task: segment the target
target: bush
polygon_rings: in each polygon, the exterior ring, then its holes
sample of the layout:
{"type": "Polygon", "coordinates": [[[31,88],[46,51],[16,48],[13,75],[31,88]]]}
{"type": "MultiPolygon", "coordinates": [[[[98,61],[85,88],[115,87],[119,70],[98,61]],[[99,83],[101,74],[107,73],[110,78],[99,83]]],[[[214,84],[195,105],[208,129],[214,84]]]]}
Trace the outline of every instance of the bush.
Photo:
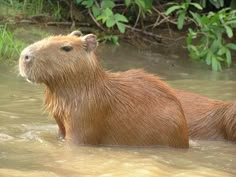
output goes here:
{"type": "MultiPolygon", "coordinates": [[[[99,24],[100,22],[105,25],[107,29],[114,29],[114,28],[118,29],[120,33],[125,33],[127,26],[126,24],[130,22],[131,18],[129,20],[125,14],[126,13],[131,13],[134,11],[138,11],[138,16],[136,19],[135,24],[137,24],[140,19],[140,18],[144,18],[147,13],[151,13],[151,9],[153,1],[151,0],[124,0],[124,5],[127,7],[122,10],[122,14],[121,12],[116,12],[115,13],[114,8],[116,8],[116,5],[113,0],[103,0],[98,3],[97,1],[93,0],[75,0],[76,5],[82,5],[89,10],[90,16],[94,19],[96,23],[100,26],[99,24]],[[125,11],[130,8],[130,11],[125,11]]],[[[109,35],[104,37],[105,40],[109,40],[116,44],[118,44],[118,37],[115,35],[109,35]]]]}
{"type": "MultiPolygon", "coordinates": [[[[236,45],[232,43],[227,42],[226,38],[233,38],[233,29],[236,28],[236,10],[232,10],[229,8],[224,8],[217,12],[210,12],[206,14],[199,14],[190,10],[189,10],[191,6],[197,8],[197,10],[202,10],[200,4],[192,3],[191,0],[186,1],[181,3],[172,3],[170,7],[166,10],[166,14],[169,15],[172,13],[176,14],[178,19],[177,24],[178,29],[182,29],[185,19],[189,18],[196,25],[196,29],[189,28],[187,38],[186,37],[187,48],[190,53],[190,58],[197,60],[205,60],[206,64],[211,65],[213,71],[222,71],[222,65],[230,66],[232,62],[231,55],[231,50],[236,50],[236,45]],[[195,43],[192,41],[197,38],[195,43]],[[226,37],[223,35],[226,34],[226,37]]],[[[224,4],[220,1],[214,1],[213,5],[217,7],[222,7],[224,4]]]]}
{"type": "MultiPolygon", "coordinates": [[[[235,11],[225,7],[226,5],[236,9],[236,1],[212,0],[204,0],[198,1],[194,0],[176,1],[164,1],[142,0],[121,0],[117,1],[109,0],[66,0],[62,1],[50,0],[1,0],[5,6],[13,8],[17,10],[17,14],[30,15],[38,15],[43,13],[50,16],[55,20],[61,20],[65,14],[62,13],[63,8],[71,11],[67,14],[66,19],[71,19],[73,25],[77,13],[73,14],[76,5],[78,10],[86,17],[88,15],[103,32],[104,35],[99,40],[108,41],[112,41],[113,43],[118,45],[118,35],[126,33],[127,29],[138,32],[139,34],[133,36],[141,36],[146,42],[150,42],[155,44],[159,42],[162,36],[157,35],[153,29],[161,25],[170,26],[169,24],[177,24],[177,27],[180,31],[186,24],[191,26],[188,31],[186,41],[188,50],[192,59],[204,61],[216,71],[220,71],[223,65],[230,66],[231,64],[231,51],[236,49],[236,45],[229,42],[228,38],[232,38],[236,24],[235,11]],[[209,5],[213,6],[215,11],[217,11],[216,9],[223,8],[217,12],[213,12],[205,13],[209,5]],[[166,6],[169,7],[165,12],[166,6]],[[202,11],[204,8],[204,14],[202,11]]],[[[7,32],[2,32],[7,29],[1,28],[2,37],[5,36],[4,40],[13,40],[13,36],[7,32]]],[[[7,47],[2,52],[1,56],[9,52],[5,52],[7,47]]]]}
{"type": "Polygon", "coordinates": [[[205,60],[207,64],[212,66],[212,70],[217,71],[222,71],[222,63],[229,67],[232,63],[231,56],[231,50],[236,50],[236,45],[227,41],[225,38],[233,38],[233,30],[236,26],[236,11],[225,8],[215,13],[211,12],[206,15],[201,15],[194,13],[192,13],[194,19],[199,28],[195,30],[189,28],[188,36],[186,40],[188,49],[190,53],[190,56],[194,59],[201,60],[205,60]],[[198,37],[200,38],[195,45],[192,40],[198,37]],[[224,33],[226,36],[224,37],[224,33]]]}

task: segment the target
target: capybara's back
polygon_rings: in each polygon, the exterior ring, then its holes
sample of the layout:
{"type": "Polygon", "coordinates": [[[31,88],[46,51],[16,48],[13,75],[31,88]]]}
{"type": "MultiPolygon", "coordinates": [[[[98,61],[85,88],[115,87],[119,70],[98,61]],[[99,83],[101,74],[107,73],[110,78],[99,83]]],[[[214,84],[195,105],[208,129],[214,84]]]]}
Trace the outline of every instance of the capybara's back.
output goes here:
{"type": "Polygon", "coordinates": [[[28,47],[22,52],[19,64],[21,75],[31,82],[42,83],[46,84],[46,106],[55,119],[59,127],[60,132],[65,139],[80,144],[87,144],[94,145],[98,144],[111,145],[131,145],[135,146],[158,145],[165,145],[173,147],[185,148],[189,147],[187,126],[181,105],[170,88],[156,76],[147,73],[141,70],[131,70],[124,72],[113,73],[103,70],[99,64],[94,51],[97,46],[96,37],[91,34],[80,37],[79,32],[75,32],[66,36],[56,36],[47,38],[33,44],[28,47]]]}
{"type": "Polygon", "coordinates": [[[189,136],[194,139],[211,140],[228,140],[236,142],[236,102],[226,102],[218,100],[208,98],[208,97],[182,90],[175,90],[177,97],[180,101],[182,105],[186,118],[188,124],[189,136]]]}
{"type": "Polygon", "coordinates": [[[108,113],[106,122],[108,127],[104,129],[106,137],[102,142],[102,144],[109,144],[140,145],[154,145],[158,144],[163,145],[167,145],[175,147],[188,147],[188,136],[186,122],[180,104],[174,95],[166,85],[155,76],[146,73],[141,70],[129,70],[129,71],[118,73],[109,73],[109,82],[107,86],[109,89],[108,93],[104,93],[105,96],[103,101],[108,103],[111,111],[108,113]]]}

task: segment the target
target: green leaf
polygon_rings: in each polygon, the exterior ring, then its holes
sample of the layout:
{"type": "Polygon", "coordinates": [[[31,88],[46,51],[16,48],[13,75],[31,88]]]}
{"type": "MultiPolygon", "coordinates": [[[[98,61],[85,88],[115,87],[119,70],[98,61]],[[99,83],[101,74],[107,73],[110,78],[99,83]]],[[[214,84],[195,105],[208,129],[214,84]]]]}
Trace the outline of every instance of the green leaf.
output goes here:
{"type": "Polygon", "coordinates": [[[192,42],[192,37],[189,33],[186,39],[187,46],[188,44],[189,46],[192,42]]]}
{"type": "Polygon", "coordinates": [[[145,10],[151,9],[151,8],[153,4],[153,0],[144,0],[145,6],[145,10]]]}
{"type": "Polygon", "coordinates": [[[124,22],[128,22],[128,19],[123,15],[117,13],[117,14],[114,15],[114,16],[116,20],[117,21],[124,22]]]}
{"type": "Polygon", "coordinates": [[[206,49],[202,49],[204,50],[200,50],[199,55],[200,59],[201,58],[205,57],[206,53],[207,55],[209,51],[206,49]]]}
{"type": "Polygon", "coordinates": [[[212,56],[212,70],[214,71],[218,71],[218,62],[216,57],[214,56],[212,56]]]}
{"type": "Polygon", "coordinates": [[[231,28],[229,26],[225,25],[224,25],[226,32],[227,36],[230,38],[234,37],[233,36],[233,32],[231,28]]]}
{"type": "Polygon", "coordinates": [[[206,6],[206,0],[200,0],[200,3],[204,9],[206,6]]]}
{"type": "Polygon", "coordinates": [[[92,12],[95,17],[99,16],[101,12],[100,9],[95,6],[92,6],[92,12]]]}
{"type": "Polygon", "coordinates": [[[210,50],[209,49],[206,57],[206,61],[207,65],[211,65],[212,61],[212,54],[210,50]]]}
{"type": "Polygon", "coordinates": [[[190,12],[193,17],[193,18],[201,28],[202,24],[202,23],[200,15],[191,11],[190,12]]]}
{"type": "Polygon", "coordinates": [[[113,13],[111,9],[107,8],[104,10],[106,16],[108,17],[109,16],[113,15],[113,13]]]}
{"type": "Polygon", "coordinates": [[[231,65],[232,61],[231,57],[231,53],[229,49],[226,49],[226,61],[225,61],[228,67],[231,65]]]}
{"type": "Polygon", "coordinates": [[[104,9],[108,8],[112,9],[115,5],[115,3],[113,1],[109,0],[103,0],[101,3],[101,8],[104,9]]]}
{"type": "Polygon", "coordinates": [[[118,36],[114,35],[107,35],[103,36],[103,37],[98,39],[99,42],[103,41],[107,42],[108,41],[110,41],[114,43],[112,44],[119,45],[118,38],[118,36]]]}
{"type": "Polygon", "coordinates": [[[211,49],[213,53],[216,53],[219,49],[219,48],[223,47],[222,46],[221,42],[223,41],[215,39],[214,40],[211,45],[210,49],[211,49]]]}
{"type": "Polygon", "coordinates": [[[224,48],[223,46],[222,49],[221,47],[219,51],[218,49],[217,55],[221,56],[221,55],[225,54],[226,50],[225,46],[224,48]]]}
{"type": "Polygon", "coordinates": [[[224,0],[209,0],[213,6],[214,5],[218,10],[220,7],[223,7],[222,3],[223,5],[224,3],[224,0]],[[219,3],[219,1],[220,1],[220,2],[219,3]],[[222,1],[223,1],[223,2],[222,2],[222,1]]]}
{"type": "Polygon", "coordinates": [[[230,43],[225,46],[228,48],[234,50],[236,50],[236,44],[230,43]]]}
{"type": "Polygon", "coordinates": [[[75,0],[76,5],[77,4],[80,4],[83,0],[75,0]]]}
{"type": "Polygon", "coordinates": [[[217,56],[217,60],[221,62],[224,61],[224,58],[220,57],[222,56],[217,56]]]}
{"type": "Polygon", "coordinates": [[[114,44],[119,46],[118,37],[119,36],[113,35],[112,34],[112,39],[111,37],[113,44],[114,42],[114,44]]]}
{"type": "Polygon", "coordinates": [[[196,47],[193,45],[189,45],[188,48],[189,51],[193,53],[195,54],[193,55],[197,56],[194,58],[199,58],[199,52],[197,48],[198,47],[196,47]]]}
{"type": "Polygon", "coordinates": [[[102,23],[105,23],[112,15],[113,17],[113,13],[109,8],[105,8],[107,9],[103,10],[102,14],[97,17],[96,20],[102,20],[102,23]]]}
{"type": "Polygon", "coordinates": [[[142,0],[135,0],[135,3],[140,7],[143,9],[145,9],[145,2],[142,0]]]}
{"type": "Polygon", "coordinates": [[[104,24],[106,20],[107,20],[105,16],[101,15],[99,16],[98,17],[97,15],[96,20],[102,20],[102,21],[104,24]]]}
{"type": "Polygon", "coordinates": [[[152,10],[148,9],[149,10],[146,10],[147,13],[152,14],[152,10]]]}
{"type": "Polygon", "coordinates": [[[177,26],[180,31],[183,27],[183,25],[185,18],[185,13],[183,12],[179,14],[177,22],[177,26]]]}
{"type": "Polygon", "coordinates": [[[119,22],[116,23],[116,24],[120,32],[123,33],[125,32],[125,25],[119,22]]]}
{"type": "Polygon", "coordinates": [[[201,19],[200,18],[201,22],[200,23],[202,28],[209,28],[207,27],[211,25],[209,21],[211,21],[209,19],[211,18],[207,16],[202,16],[200,17],[201,19]],[[205,25],[205,26],[204,27],[204,25],[205,25]]]}
{"type": "Polygon", "coordinates": [[[170,7],[166,10],[165,14],[168,15],[177,10],[182,8],[182,7],[178,5],[175,5],[170,7]]]}
{"type": "Polygon", "coordinates": [[[94,2],[94,0],[85,0],[87,1],[83,1],[82,4],[83,5],[87,8],[93,7],[92,6],[94,2]]]}
{"type": "Polygon", "coordinates": [[[116,22],[114,19],[115,18],[108,18],[106,22],[106,26],[109,28],[114,26],[116,22]]]}
{"type": "Polygon", "coordinates": [[[131,4],[131,0],[125,0],[125,5],[128,6],[131,4]]]}
{"type": "Polygon", "coordinates": [[[218,70],[216,71],[222,71],[221,63],[219,62],[217,62],[218,70]]]}
{"type": "Polygon", "coordinates": [[[231,25],[236,24],[236,20],[230,20],[225,23],[227,25],[231,25]]]}
{"type": "Polygon", "coordinates": [[[219,0],[219,3],[222,8],[224,5],[224,0],[219,0]]]}
{"type": "Polygon", "coordinates": [[[202,10],[203,9],[200,4],[196,3],[190,3],[190,4],[199,10],[202,10]]]}
{"type": "Polygon", "coordinates": [[[186,38],[186,41],[187,45],[191,45],[192,44],[192,40],[196,38],[197,37],[197,33],[195,32],[190,28],[188,30],[189,32],[186,38]]]}
{"type": "Polygon", "coordinates": [[[190,27],[188,30],[190,35],[194,38],[198,37],[197,36],[197,32],[193,31],[190,27]]]}

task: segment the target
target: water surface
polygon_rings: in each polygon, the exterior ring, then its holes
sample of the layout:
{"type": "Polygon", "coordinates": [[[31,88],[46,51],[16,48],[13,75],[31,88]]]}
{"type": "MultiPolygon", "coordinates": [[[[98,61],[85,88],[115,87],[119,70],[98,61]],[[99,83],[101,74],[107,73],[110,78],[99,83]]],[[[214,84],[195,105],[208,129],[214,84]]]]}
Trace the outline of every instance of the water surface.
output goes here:
{"type": "MultiPolygon", "coordinates": [[[[44,86],[40,85],[31,85],[21,78],[17,76],[15,69],[11,67],[0,66],[0,176],[6,177],[11,176],[72,176],[99,176],[103,177],[114,176],[146,177],[149,176],[166,176],[181,177],[198,176],[221,177],[232,177],[236,176],[236,144],[228,142],[206,141],[190,141],[190,149],[186,150],[158,147],[143,148],[117,147],[99,147],[83,146],[71,147],[57,137],[57,126],[53,119],[43,110],[44,86]]],[[[228,69],[221,73],[216,73],[209,70],[202,64],[197,64],[193,62],[186,60],[187,56],[180,54],[175,54],[175,51],[170,52],[163,50],[154,49],[146,50],[136,49],[124,44],[123,47],[113,47],[106,45],[100,47],[99,56],[104,59],[101,61],[106,68],[114,71],[132,68],[144,68],[150,72],[158,74],[172,86],[178,88],[189,90],[195,92],[204,94],[214,98],[225,100],[232,100],[236,99],[236,76],[235,67],[228,69]]]]}

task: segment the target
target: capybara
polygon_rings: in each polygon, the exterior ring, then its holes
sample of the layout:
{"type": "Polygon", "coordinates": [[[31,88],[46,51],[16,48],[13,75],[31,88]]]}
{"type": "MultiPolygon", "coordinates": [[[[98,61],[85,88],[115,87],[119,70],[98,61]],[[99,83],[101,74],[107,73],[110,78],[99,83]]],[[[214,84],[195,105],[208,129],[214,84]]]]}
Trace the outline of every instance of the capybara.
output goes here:
{"type": "Polygon", "coordinates": [[[179,99],[182,105],[188,124],[189,136],[194,139],[211,140],[227,140],[236,142],[236,102],[226,102],[208,98],[208,97],[193,93],[181,90],[176,89],[177,98],[179,99]]]}
{"type": "Polygon", "coordinates": [[[22,51],[19,62],[20,74],[31,82],[46,84],[46,107],[55,119],[59,127],[59,131],[65,139],[76,144],[100,145],[131,145],[135,146],[156,145],[164,145],[179,148],[186,148],[189,146],[187,125],[181,105],[174,93],[168,86],[157,77],[142,70],[132,70],[114,73],[106,71],[101,67],[94,52],[97,46],[96,35],[90,34],[81,37],[80,33],[75,31],[68,35],[51,36],[35,43],[29,46],[22,51]]]}

